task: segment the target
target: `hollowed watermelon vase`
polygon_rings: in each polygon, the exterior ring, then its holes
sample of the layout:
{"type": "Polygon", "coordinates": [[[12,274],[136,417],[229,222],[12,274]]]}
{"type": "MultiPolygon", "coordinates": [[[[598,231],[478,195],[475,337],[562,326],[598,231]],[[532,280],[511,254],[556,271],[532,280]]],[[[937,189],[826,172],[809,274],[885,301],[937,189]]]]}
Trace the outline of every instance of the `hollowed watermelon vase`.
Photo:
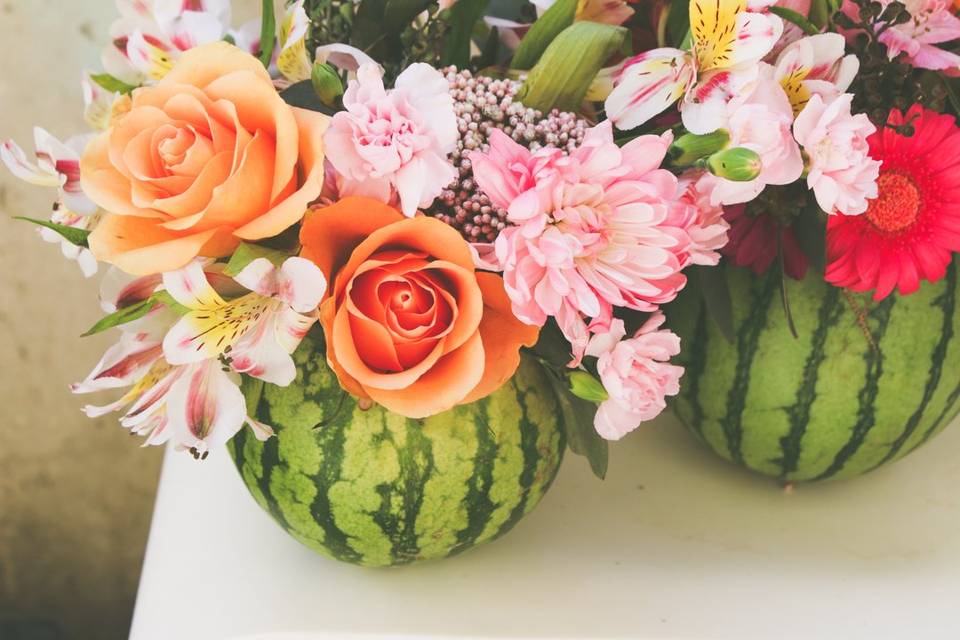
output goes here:
{"type": "Polygon", "coordinates": [[[690,286],[669,310],[672,327],[682,338],[681,364],[686,367],[681,393],[671,402],[674,414],[714,451],[737,464],[787,482],[853,477],[901,458],[939,433],[960,411],[960,315],[958,311],[958,277],[956,260],[941,281],[922,284],[918,291],[908,296],[892,295],[881,301],[830,286],[812,270],[803,281],[787,280],[789,302],[799,337],[792,337],[781,300],[779,274],[775,268],[760,277],[743,268],[723,265],[733,304],[735,341],[727,341],[705,310],[699,290],[690,286]]]}
{"type": "Polygon", "coordinates": [[[277,435],[261,443],[247,430],[240,431],[228,446],[245,485],[262,508],[295,539],[323,555],[365,566],[392,566],[451,556],[503,535],[538,504],[556,476],[565,448],[559,405],[545,373],[537,363],[524,359],[513,379],[489,397],[423,420],[410,420],[376,406],[365,411],[341,389],[323,357],[321,344],[311,333],[294,354],[299,376],[290,387],[244,384],[244,391],[257,419],[273,426],[277,435]]]}

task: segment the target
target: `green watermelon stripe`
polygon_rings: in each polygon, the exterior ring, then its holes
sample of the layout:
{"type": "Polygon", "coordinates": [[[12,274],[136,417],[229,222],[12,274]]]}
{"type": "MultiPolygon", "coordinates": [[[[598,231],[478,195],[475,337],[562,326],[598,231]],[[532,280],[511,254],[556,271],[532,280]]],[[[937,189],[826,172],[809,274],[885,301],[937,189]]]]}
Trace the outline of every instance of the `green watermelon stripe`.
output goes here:
{"type": "Polygon", "coordinates": [[[741,418],[745,408],[747,392],[750,382],[750,376],[761,333],[765,327],[779,279],[775,269],[768,272],[762,288],[751,297],[751,312],[737,333],[737,351],[738,355],[733,384],[727,395],[726,412],[720,423],[732,460],[740,464],[744,463],[741,447],[742,439],[742,429],[741,418]]]}
{"type": "Polygon", "coordinates": [[[328,490],[341,478],[347,430],[335,428],[346,422],[352,415],[352,411],[341,411],[331,419],[330,423],[316,430],[320,446],[325,452],[317,483],[318,492],[310,506],[310,510],[316,522],[324,531],[323,545],[332,556],[341,560],[358,563],[362,562],[362,555],[350,546],[348,537],[341,529],[335,526],[335,520],[328,490]]]}
{"type": "Polygon", "coordinates": [[[700,381],[706,367],[707,343],[709,334],[707,330],[707,313],[700,312],[697,316],[697,321],[694,333],[693,342],[690,353],[690,360],[685,369],[683,383],[686,387],[685,395],[689,399],[692,415],[690,424],[694,425],[694,430],[702,439],[703,435],[703,408],[699,400],[700,381]]]}
{"type": "Polygon", "coordinates": [[[407,447],[401,447],[397,449],[400,466],[401,495],[408,496],[404,503],[404,514],[400,548],[407,550],[411,562],[419,557],[419,545],[416,527],[416,520],[424,501],[426,482],[436,469],[431,443],[421,430],[410,430],[406,437],[412,441],[407,447]],[[418,454],[422,459],[422,472],[421,461],[417,460],[418,454]]]}
{"type": "Polygon", "coordinates": [[[943,409],[931,426],[924,434],[920,444],[927,442],[932,436],[938,432],[943,422],[952,411],[958,399],[960,399],[960,384],[958,384],[950,394],[943,409]]]}
{"type": "Polygon", "coordinates": [[[858,450],[875,424],[876,413],[874,405],[879,389],[879,381],[883,374],[883,353],[881,343],[889,322],[891,309],[896,301],[896,296],[888,296],[868,314],[877,320],[877,329],[873,332],[875,347],[868,344],[863,356],[867,366],[866,382],[858,394],[859,410],[858,418],[852,430],[850,438],[838,452],[829,467],[814,479],[820,480],[826,479],[842,470],[844,465],[858,450]]]}
{"type": "MultiPolygon", "coordinates": [[[[873,468],[877,467],[895,458],[905,444],[917,428],[926,409],[933,397],[942,377],[944,360],[953,335],[953,324],[955,307],[956,263],[952,260],[946,273],[946,287],[942,294],[935,300],[933,306],[940,308],[943,314],[943,320],[939,340],[933,352],[931,368],[927,384],[918,407],[910,417],[903,431],[893,443],[887,453],[873,468]]],[[[940,419],[933,424],[939,424],[940,419]]]]}
{"type": "MultiPolygon", "coordinates": [[[[520,494],[520,500],[499,530],[493,537],[498,537],[510,529],[525,515],[528,498],[535,479],[538,466],[541,457],[537,447],[538,439],[538,427],[530,419],[528,413],[527,392],[518,386],[517,391],[517,397],[521,412],[519,424],[521,439],[520,449],[523,456],[524,468],[519,478],[520,494]]],[[[545,389],[544,393],[554,393],[545,389]]]]}
{"type": "Polygon", "coordinates": [[[497,446],[493,432],[489,424],[489,398],[477,403],[477,417],[475,424],[477,443],[477,451],[475,456],[474,471],[471,477],[465,502],[470,505],[468,512],[468,526],[457,534],[457,549],[467,549],[472,547],[484,530],[497,505],[490,499],[490,491],[493,484],[493,472],[497,446]]]}
{"type": "Polygon", "coordinates": [[[797,470],[802,447],[803,436],[806,432],[812,407],[817,397],[816,389],[821,366],[827,357],[825,348],[830,329],[834,327],[842,316],[843,308],[839,303],[839,289],[830,287],[821,305],[818,315],[818,324],[813,334],[811,349],[803,368],[803,378],[797,392],[795,404],[786,410],[790,426],[788,433],[780,441],[782,455],[780,461],[780,476],[784,478],[797,470]]]}

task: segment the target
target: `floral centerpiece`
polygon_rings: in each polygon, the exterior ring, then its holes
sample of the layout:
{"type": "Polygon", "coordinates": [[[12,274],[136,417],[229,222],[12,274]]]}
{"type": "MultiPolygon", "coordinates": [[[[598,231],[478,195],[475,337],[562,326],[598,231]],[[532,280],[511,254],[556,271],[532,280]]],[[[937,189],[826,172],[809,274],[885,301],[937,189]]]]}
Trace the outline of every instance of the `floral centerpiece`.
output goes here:
{"type": "Polygon", "coordinates": [[[200,460],[230,452],[255,499],[296,538],[323,553],[361,564],[386,565],[447,556],[503,534],[531,509],[550,486],[567,446],[604,476],[608,445],[660,414],[674,396],[678,415],[725,456],[776,476],[805,479],[867,468],[907,452],[957,411],[954,253],[960,240],[955,81],[959,58],[946,44],[960,36],[960,22],[947,2],[794,1],[492,2],[485,0],[264,0],[261,19],[234,29],[228,0],[118,2],[119,17],[103,54],[103,71],[82,77],[90,132],[61,141],[38,127],[34,160],[11,140],[2,144],[0,158],[17,176],[57,191],[52,218],[32,221],[91,277],[102,272],[100,303],[106,315],[87,334],[113,329],[119,338],[74,393],[119,389],[113,403],[83,408],[91,416],[120,412],[120,424],[152,445],[168,443],[200,460]],[[933,366],[916,403],[888,400],[919,363],[933,366]],[[823,430],[831,408],[843,423],[823,430]]]}

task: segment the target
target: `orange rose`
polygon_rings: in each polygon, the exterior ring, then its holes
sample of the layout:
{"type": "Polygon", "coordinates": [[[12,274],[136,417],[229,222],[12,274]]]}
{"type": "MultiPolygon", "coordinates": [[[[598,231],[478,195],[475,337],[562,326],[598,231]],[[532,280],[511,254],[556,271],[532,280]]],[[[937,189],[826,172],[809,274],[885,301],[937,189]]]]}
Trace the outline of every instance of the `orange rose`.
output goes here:
{"type": "Polygon", "coordinates": [[[512,313],[500,276],[476,271],[468,245],[454,229],[432,217],[407,218],[391,207],[369,198],[353,197],[308,214],[301,231],[302,255],[316,263],[333,285],[320,307],[320,320],[326,336],[328,360],[343,387],[357,397],[368,398],[401,415],[414,418],[425,417],[489,395],[512,377],[519,363],[521,345],[533,346],[538,337],[538,328],[521,323],[512,313]]]}
{"type": "Polygon", "coordinates": [[[92,200],[109,213],[88,238],[95,257],[133,274],[142,275],[178,269],[198,255],[216,257],[229,255],[241,240],[256,240],[275,236],[301,219],[309,203],[319,196],[322,185],[323,158],[321,137],[328,120],[325,115],[288,106],[275,90],[267,72],[256,58],[227,43],[219,42],[189,50],[160,84],[135,91],[129,112],[118,119],[109,130],[90,143],[81,161],[82,188],[92,200]]]}

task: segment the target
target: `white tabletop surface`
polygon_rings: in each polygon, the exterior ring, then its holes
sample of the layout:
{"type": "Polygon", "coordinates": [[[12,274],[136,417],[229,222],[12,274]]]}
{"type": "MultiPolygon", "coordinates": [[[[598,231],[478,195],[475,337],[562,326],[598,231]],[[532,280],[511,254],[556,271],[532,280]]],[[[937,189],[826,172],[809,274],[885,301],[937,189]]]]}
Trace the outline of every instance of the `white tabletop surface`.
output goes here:
{"type": "Polygon", "coordinates": [[[608,480],[594,480],[582,458],[568,456],[556,483],[539,507],[502,540],[452,559],[399,569],[362,569],[320,557],[287,536],[251,499],[225,452],[217,451],[203,464],[171,451],[166,456],[132,629],[132,640],[490,638],[786,639],[807,638],[926,640],[960,638],[960,425],[955,424],[933,442],[901,462],[857,480],[799,487],[788,495],[773,482],[734,468],[706,451],[667,416],[613,446],[608,480]]]}

